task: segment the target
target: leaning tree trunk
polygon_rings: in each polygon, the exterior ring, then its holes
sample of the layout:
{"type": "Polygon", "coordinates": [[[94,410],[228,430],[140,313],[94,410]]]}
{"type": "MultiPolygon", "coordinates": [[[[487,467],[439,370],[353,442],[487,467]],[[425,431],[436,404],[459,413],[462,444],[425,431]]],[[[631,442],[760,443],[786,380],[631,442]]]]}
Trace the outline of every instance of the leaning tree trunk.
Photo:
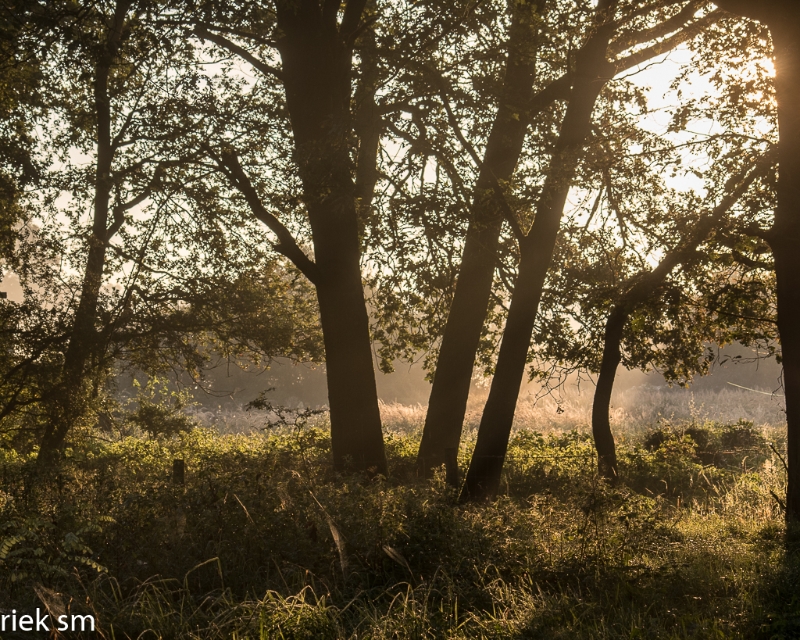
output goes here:
{"type": "Polygon", "coordinates": [[[353,39],[357,36],[365,3],[350,1],[346,6],[339,26],[336,13],[325,10],[316,1],[277,1],[279,36],[277,44],[283,65],[282,74],[295,144],[295,153],[312,231],[315,259],[319,275],[316,284],[325,347],[333,456],[335,469],[370,470],[385,474],[387,470],[361,270],[356,186],[352,178],[349,137],[353,129],[350,116],[351,80],[353,39]]]}
{"type": "Polygon", "coordinates": [[[613,30],[612,16],[617,0],[601,0],[597,10],[602,23],[578,57],[573,89],[531,230],[526,237],[520,239],[520,263],[492,383],[479,428],[477,441],[460,500],[476,500],[494,497],[499,489],[501,473],[508,445],[517,400],[524,373],[529,345],[548,268],[552,259],[563,210],[584,143],[590,130],[592,111],[603,86],[613,75],[613,66],[606,60],[606,53],[613,30]]]}
{"type": "Polygon", "coordinates": [[[435,371],[417,462],[420,475],[429,476],[432,469],[446,463],[446,452],[459,446],[474,364],[487,311],[496,263],[497,248],[503,219],[500,184],[510,179],[517,165],[528,126],[531,95],[536,70],[536,20],[537,2],[523,2],[514,8],[508,39],[508,60],[499,106],[488,140],[474,194],[457,285],[445,328],[435,371]]]}
{"type": "Polygon", "coordinates": [[[615,442],[610,426],[610,402],[617,368],[621,360],[621,353],[620,349],[623,331],[627,315],[621,307],[615,307],[610,313],[606,323],[604,335],[604,348],[592,406],[592,431],[598,458],[598,469],[601,476],[614,482],[618,477],[618,469],[615,442]]]}
{"type": "Polygon", "coordinates": [[[614,437],[610,427],[610,403],[617,368],[621,360],[621,344],[624,326],[631,312],[650,297],[664,282],[676,266],[694,258],[696,249],[721,222],[730,209],[742,196],[757,178],[764,175],[773,165],[776,154],[771,150],[752,167],[747,167],[728,182],[733,188],[711,212],[701,217],[690,232],[670,251],[652,271],[642,272],[632,277],[621,287],[622,292],[608,316],[604,332],[604,347],[592,407],[592,428],[598,459],[598,471],[601,476],[613,482],[619,478],[614,437]]]}
{"type": "MultiPolygon", "coordinates": [[[[533,74],[534,70],[525,71],[531,60],[524,60],[512,46],[509,53],[507,73],[504,85],[508,97],[501,100],[473,199],[471,222],[467,232],[458,282],[443,336],[418,459],[418,470],[428,476],[432,467],[445,462],[445,452],[458,447],[464,418],[475,357],[486,315],[496,263],[496,253],[501,225],[503,203],[489,190],[498,188],[498,180],[505,180],[511,176],[519,156],[518,148],[532,119],[556,99],[569,99],[572,74],[568,73],[550,83],[526,102],[521,99],[531,85],[526,73],[533,74]],[[528,106],[503,113],[505,104],[528,106]]],[[[616,73],[629,69],[684,42],[706,24],[713,21],[713,12],[684,29],[694,16],[693,4],[688,6],[656,28],[644,30],[645,41],[677,31],[661,43],[645,48],[617,61],[616,73]]],[[[634,33],[633,40],[627,39],[618,45],[617,54],[636,40],[634,33]]],[[[582,50],[595,50],[596,39],[590,39],[582,50]]]]}

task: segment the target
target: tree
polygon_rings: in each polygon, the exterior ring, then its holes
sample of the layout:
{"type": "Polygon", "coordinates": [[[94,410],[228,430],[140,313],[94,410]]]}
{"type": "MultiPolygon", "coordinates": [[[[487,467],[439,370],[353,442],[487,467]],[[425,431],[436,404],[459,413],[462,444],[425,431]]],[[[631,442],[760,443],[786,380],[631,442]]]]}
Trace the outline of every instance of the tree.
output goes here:
{"type": "Polygon", "coordinates": [[[109,6],[54,3],[32,9],[26,17],[25,51],[40,64],[42,95],[50,117],[32,121],[40,127],[42,142],[36,149],[51,165],[43,175],[39,191],[23,194],[18,203],[24,214],[9,262],[24,288],[24,301],[3,306],[4,352],[0,382],[5,430],[33,432],[40,438],[39,465],[54,463],[75,426],[94,421],[92,408],[101,401],[112,371],[131,366],[152,373],[179,367],[197,375],[212,347],[235,356],[245,351],[268,357],[286,355],[300,359],[318,358],[320,350],[315,325],[316,308],[294,272],[275,263],[275,255],[258,249],[264,238],[235,212],[211,202],[201,176],[190,172],[198,149],[186,144],[204,125],[189,106],[216,91],[215,78],[201,75],[191,42],[173,46],[173,35],[148,5],[122,1],[109,6]],[[15,410],[27,410],[27,416],[11,416],[15,410]],[[40,52],[42,37],[52,42],[40,52]]]}
{"type": "MultiPolygon", "coordinates": [[[[536,213],[530,231],[524,233],[510,211],[507,216],[512,222],[519,246],[520,262],[490,392],[479,427],[478,439],[462,494],[464,500],[479,499],[496,495],[518,394],[527,358],[528,349],[547,272],[555,246],[563,209],[592,121],[592,112],[602,89],[623,63],[608,61],[615,25],[614,18],[618,3],[600,3],[597,7],[595,28],[576,60],[576,67],[568,105],[552,155],[546,179],[536,206],[536,213]]],[[[702,28],[719,17],[712,13],[693,27],[702,28]]],[[[688,38],[698,32],[688,28],[679,34],[688,38]]],[[[653,53],[646,51],[635,54],[642,60],[653,53]]]]}
{"type": "MultiPolygon", "coordinates": [[[[546,110],[550,120],[554,101],[569,100],[573,120],[578,109],[582,64],[601,65],[597,53],[597,35],[586,38],[575,57],[578,69],[552,77],[552,72],[536,71],[535,51],[520,51],[516,43],[525,24],[515,26],[513,21],[506,46],[509,52],[501,100],[482,160],[477,156],[469,137],[460,133],[459,124],[448,109],[450,126],[481,171],[476,183],[457,283],[442,337],[418,462],[423,473],[443,461],[446,450],[458,447],[473,367],[485,325],[498,257],[498,242],[503,224],[516,226],[507,201],[514,197],[514,186],[521,178],[512,176],[518,169],[522,141],[531,126],[546,110]],[[534,79],[540,75],[546,80],[534,90],[534,79]]],[[[607,43],[616,35],[611,52],[619,55],[632,47],[639,47],[635,52],[619,58],[601,72],[608,77],[635,66],[691,37],[718,16],[711,14],[693,20],[702,3],[690,2],[675,13],[662,16],[659,2],[608,25],[607,43]],[[645,28],[636,23],[642,13],[650,19],[645,28]],[[649,47],[640,47],[655,40],[649,47]]],[[[558,17],[553,24],[567,23],[574,31],[563,37],[580,38],[580,31],[592,33],[592,20],[576,18],[577,10],[558,8],[549,10],[558,17]]],[[[574,146],[565,136],[553,157],[574,146]]],[[[547,53],[539,57],[552,58],[558,54],[541,45],[547,53]]],[[[549,173],[555,177],[562,169],[552,166],[549,173]]],[[[575,161],[569,151],[567,164],[575,161]]],[[[546,154],[553,149],[542,143],[546,154]]],[[[568,169],[562,177],[569,183],[568,169]]],[[[573,60],[562,62],[569,68],[573,60]]],[[[532,40],[527,47],[535,48],[532,40]]]]}
{"type": "Polygon", "coordinates": [[[23,16],[32,9],[29,2],[10,3],[4,2],[0,9],[0,239],[0,259],[6,260],[13,250],[13,245],[22,213],[18,201],[25,188],[35,184],[42,170],[37,160],[32,135],[34,122],[41,107],[39,92],[39,69],[34,55],[24,49],[28,29],[23,16]]]}
{"type": "MultiPolygon", "coordinates": [[[[672,271],[682,264],[697,261],[697,248],[721,224],[731,208],[755,180],[767,172],[773,158],[769,155],[760,160],[755,168],[747,167],[745,172],[728,180],[731,189],[711,211],[702,215],[651,271],[644,270],[627,279],[619,288],[619,293],[607,317],[603,333],[603,346],[592,410],[592,430],[598,455],[598,471],[604,478],[614,481],[619,477],[614,439],[610,426],[609,410],[616,371],[622,358],[621,347],[625,326],[632,312],[651,297],[655,297],[672,271]]],[[[714,325],[718,327],[721,323],[719,318],[714,318],[714,325]]],[[[691,363],[686,363],[686,368],[691,371],[691,363]]]]}
{"type": "Polygon", "coordinates": [[[464,239],[464,248],[458,279],[469,284],[457,288],[450,309],[434,377],[417,464],[421,475],[428,476],[434,467],[444,464],[447,450],[458,448],[478,338],[485,318],[503,216],[502,211],[503,194],[501,185],[508,183],[514,173],[534,110],[545,105],[531,107],[531,95],[536,77],[541,24],[548,9],[547,3],[520,2],[511,7],[511,17],[506,46],[508,55],[496,113],[482,158],[474,157],[480,171],[473,192],[469,216],[471,222],[464,239]]]}
{"type": "Polygon", "coordinates": [[[368,102],[375,99],[370,56],[365,54],[359,105],[352,105],[352,84],[355,71],[354,49],[373,18],[365,0],[321,3],[311,1],[279,2],[255,11],[206,6],[202,19],[193,22],[194,34],[241,58],[269,82],[280,82],[291,129],[293,160],[307,214],[314,257],[309,257],[286,224],[268,209],[240,158],[240,152],[230,142],[210,152],[235,188],[242,193],[252,213],[279,238],[275,246],[312,282],[316,290],[325,347],[334,465],[339,470],[350,468],[387,473],[371,350],[368,316],[362,287],[359,207],[368,207],[370,184],[374,184],[375,145],[368,102]],[[364,138],[356,168],[351,159],[351,141],[357,127],[364,138]],[[267,61],[276,53],[280,58],[280,70],[267,61]]]}
{"type": "Polygon", "coordinates": [[[53,391],[50,416],[41,443],[39,462],[46,466],[55,460],[69,431],[86,410],[88,388],[84,385],[100,358],[96,327],[109,242],[126,223],[126,214],[146,201],[159,185],[166,165],[158,159],[151,162],[151,155],[160,156],[156,145],[150,143],[160,137],[149,129],[145,118],[158,110],[152,101],[151,75],[163,67],[163,58],[151,58],[151,46],[159,41],[159,36],[145,26],[146,12],[132,0],[120,0],[109,6],[84,7],[52,3],[30,18],[41,24],[41,29],[57,33],[58,39],[47,63],[50,96],[72,128],[61,132],[57,143],[64,152],[72,145],[95,155],[90,177],[78,170],[70,177],[79,179],[66,187],[83,196],[90,187],[93,206],[78,304],[72,318],[59,384],[53,391]],[[73,74],[64,72],[71,67],[73,74]]]}
{"type": "Polygon", "coordinates": [[[779,176],[777,190],[777,206],[772,228],[759,234],[770,243],[774,257],[777,286],[777,320],[780,337],[787,420],[787,458],[788,476],[786,506],[787,522],[794,523],[800,519],[800,328],[800,259],[797,248],[800,237],[800,114],[796,106],[800,97],[800,6],[789,0],[767,0],[756,4],[733,0],[717,0],[718,6],[732,13],[756,20],[768,26],[774,46],[775,76],[779,133],[779,176]]]}

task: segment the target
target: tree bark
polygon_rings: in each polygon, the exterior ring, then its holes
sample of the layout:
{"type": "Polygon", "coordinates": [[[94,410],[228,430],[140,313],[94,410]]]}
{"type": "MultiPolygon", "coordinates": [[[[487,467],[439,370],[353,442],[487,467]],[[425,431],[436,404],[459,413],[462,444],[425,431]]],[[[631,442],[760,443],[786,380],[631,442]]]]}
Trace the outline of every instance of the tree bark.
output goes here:
{"type": "Polygon", "coordinates": [[[620,349],[623,330],[628,314],[620,307],[615,307],[610,313],[606,323],[604,335],[604,346],[600,368],[593,400],[592,415],[592,431],[598,458],[598,469],[600,476],[615,482],[618,477],[618,469],[615,442],[610,426],[610,402],[617,368],[621,360],[621,353],[620,349]]]}
{"type": "Polygon", "coordinates": [[[779,159],[778,202],[773,225],[769,239],[773,251],[777,285],[777,320],[780,337],[787,422],[787,455],[788,477],[786,507],[787,521],[794,524],[800,523],[800,107],[800,9],[793,3],[783,20],[771,25],[776,58],[776,81],[779,129],[779,159]]]}
{"type": "Polygon", "coordinates": [[[72,331],[62,367],[60,381],[53,393],[49,417],[41,443],[37,461],[38,466],[48,466],[57,461],[69,431],[86,410],[87,400],[84,388],[87,376],[87,369],[97,352],[97,334],[98,304],[106,258],[111,193],[113,185],[111,172],[114,153],[111,129],[111,106],[109,92],[110,75],[123,35],[123,27],[130,0],[117,3],[105,46],[95,69],[94,88],[94,107],[97,125],[97,156],[95,174],[94,209],[88,255],[83,277],[79,304],[74,317],[72,331]]]}
{"type": "Polygon", "coordinates": [[[583,146],[590,130],[592,111],[603,86],[614,75],[613,66],[606,58],[608,46],[614,29],[612,16],[617,0],[601,0],[597,9],[599,26],[581,51],[576,62],[575,79],[567,109],[531,230],[520,242],[520,263],[494,375],[478,432],[478,437],[461,496],[462,501],[488,499],[497,494],[520,387],[524,373],[530,341],[547,271],[552,258],[564,206],[583,146]]]}
{"type": "Polygon", "coordinates": [[[723,9],[764,22],[770,29],[774,46],[776,76],[775,80],[778,108],[779,142],[779,157],[778,200],[773,226],[767,237],[773,251],[777,286],[777,321],[780,337],[787,424],[787,461],[788,473],[786,508],[786,522],[797,526],[800,521],[800,249],[800,145],[800,24],[800,6],[793,0],[763,0],[757,3],[740,0],[721,0],[716,3],[723,9]]]}
{"type": "Polygon", "coordinates": [[[281,57],[288,110],[295,140],[295,153],[312,231],[315,260],[319,274],[316,284],[325,346],[334,466],[338,470],[371,470],[383,474],[387,471],[360,263],[361,254],[356,191],[348,147],[351,130],[350,105],[353,41],[357,35],[365,2],[350,0],[345,7],[341,24],[337,24],[337,11],[329,11],[331,3],[322,6],[314,0],[276,2],[280,38],[277,44],[281,57]]]}
{"type": "Polygon", "coordinates": [[[489,301],[503,216],[498,186],[511,178],[517,165],[528,126],[531,94],[535,77],[537,38],[534,14],[541,2],[524,2],[515,7],[508,37],[508,57],[502,92],[475,188],[457,285],[444,332],[430,396],[417,462],[419,475],[429,477],[433,468],[446,463],[446,452],[459,446],[474,363],[489,301]]]}

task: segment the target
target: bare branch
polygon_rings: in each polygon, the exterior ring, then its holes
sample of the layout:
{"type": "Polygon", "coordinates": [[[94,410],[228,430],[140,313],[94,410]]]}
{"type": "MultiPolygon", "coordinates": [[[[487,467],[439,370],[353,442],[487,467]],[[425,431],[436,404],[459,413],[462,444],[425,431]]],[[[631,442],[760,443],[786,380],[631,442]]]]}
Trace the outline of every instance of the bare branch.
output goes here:
{"type": "Polygon", "coordinates": [[[210,32],[206,25],[198,24],[194,29],[194,34],[201,39],[210,41],[238,56],[245,60],[255,68],[265,74],[274,76],[280,80],[284,79],[282,71],[260,60],[243,48],[222,35],[210,32]]]}
{"type": "Polygon", "coordinates": [[[314,284],[318,284],[320,280],[320,273],[316,264],[304,253],[287,227],[264,207],[253,184],[240,164],[237,154],[232,148],[228,147],[222,151],[217,161],[226,172],[233,185],[242,193],[256,218],[266,225],[278,237],[278,242],[272,246],[275,250],[290,259],[301,272],[314,284]]]}

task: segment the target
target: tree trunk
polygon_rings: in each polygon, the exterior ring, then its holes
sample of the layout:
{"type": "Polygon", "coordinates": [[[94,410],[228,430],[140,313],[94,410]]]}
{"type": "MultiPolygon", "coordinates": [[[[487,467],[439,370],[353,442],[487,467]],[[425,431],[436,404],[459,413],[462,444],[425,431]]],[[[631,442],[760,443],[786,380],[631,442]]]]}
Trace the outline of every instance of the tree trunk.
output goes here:
{"type": "MultiPolygon", "coordinates": [[[[51,465],[57,461],[68,433],[86,411],[88,398],[85,387],[89,368],[97,350],[96,337],[97,306],[105,261],[105,241],[99,242],[93,232],[84,278],[80,302],[76,312],[72,332],[62,368],[61,378],[50,400],[51,406],[48,415],[49,420],[41,442],[37,462],[41,466],[51,465]]],[[[97,189],[96,209],[108,209],[108,191],[104,200],[97,189]]]]}
{"type": "Polygon", "coordinates": [[[779,161],[778,202],[773,225],[769,238],[774,256],[777,285],[777,320],[780,337],[787,422],[787,454],[788,476],[786,507],[787,522],[800,524],[800,105],[800,7],[790,2],[782,19],[770,25],[775,48],[779,135],[779,161]]]}
{"type": "Polygon", "coordinates": [[[670,251],[652,271],[640,273],[632,277],[621,287],[622,292],[607,319],[604,335],[604,346],[592,409],[592,429],[598,456],[598,471],[601,476],[613,482],[619,478],[614,438],[610,428],[610,404],[616,371],[621,360],[621,345],[623,329],[631,312],[640,304],[648,299],[678,265],[694,257],[696,249],[720,223],[730,209],[748,189],[755,179],[761,176],[774,164],[775,153],[770,151],[752,167],[745,168],[736,178],[728,181],[733,188],[710,213],[701,217],[690,232],[684,236],[674,249],[670,251]]]}
{"type": "Polygon", "coordinates": [[[368,317],[363,290],[356,190],[349,151],[349,137],[352,131],[350,114],[352,42],[357,33],[365,2],[348,2],[339,26],[336,13],[328,11],[312,0],[276,3],[280,37],[277,44],[281,55],[288,110],[295,141],[295,158],[298,165],[311,227],[319,277],[316,283],[325,346],[334,466],[338,470],[370,470],[385,474],[387,470],[371,347],[368,317]]]}
{"type": "Polygon", "coordinates": [[[473,199],[457,285],[444,332],[430,396],[417,462],[420,475],[429,477],[433,468],[446,463],[446,452],[459,446],[474,364],[491,292],[499,237],[503,219],[498,186],[512,177],[520,156],[529,121],[527,117],[535,75],[537,39],[535,15],[537,4],[525,1],[514,9],[508,40],[508,61],[498,109],[487,144],[473,199]]]}
{"type": "Polygon", "coordinates": [[[40,466],[47,466],[57,461],[67,435],[76,422],[86,412],[87,400],[85,389],[87,367],[96,354],[98,303],[106,259],[112,178],[111,173],[114,152],[111,131],[111,106],[109,94],[109,81],[112,67],[121,40],[124,21],[130,2],[119,2],[117,6],[104,50],[95,69],[94,90],[94,108],[97,121],[97,155],[95,175],[95,192],[92,231],[89,241],[89,249],[82,284],[80,301],[74,317],[72,331],[62,368],[60,381],[53,393],[48,421],[40,446],[37,462],[40,466]]]}
{"type": "Polygon", "coordinates": [[[610,426],[610,404],[616,372],[621,359],[620,349],[623,329],[628,315],[621,307],[615,307],[609,315],[605,328],[603,353],[593,401],[592,414],[592,430],[598,457],[598,471],[601,476],[612,481],[616,481],[618,477],[618,471],[615,442],[610,426]]]}
{"type": "Polygon", "coordinates": [[[575,82],[532,227],[528,235],[520,240],[520,263],[493,380],[478,431],[478,437],[461,497],[464,501],[491,498],[497,494],[520,387],[524,373],[530,341],[547,271],[552,258],[564,206],[585,140],[590,130],[592,111],[602,88],[613,75],[612,65],[606,59],[608,44],[613,33],[612,16],[617,0],[601,0],[597,9],[600,25],[580,53],[576,63],[575,82]]]}

